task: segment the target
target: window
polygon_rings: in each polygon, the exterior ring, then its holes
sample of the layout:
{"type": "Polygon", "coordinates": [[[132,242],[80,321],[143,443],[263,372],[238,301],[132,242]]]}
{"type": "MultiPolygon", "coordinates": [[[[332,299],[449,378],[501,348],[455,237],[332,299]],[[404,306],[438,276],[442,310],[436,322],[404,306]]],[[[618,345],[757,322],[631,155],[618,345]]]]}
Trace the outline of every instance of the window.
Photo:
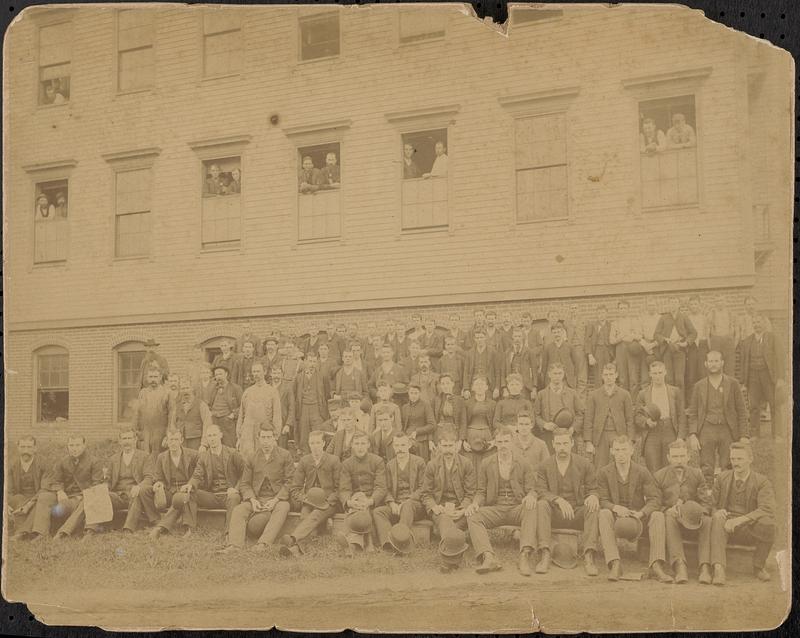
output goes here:
{"type": "Polygon", "coordinates": [[[66,349],[55,346],[49,346],[39,350],[36,354],[35,360],[36,374],[36,406],[37,422],[46,423],[65,421],[69,419],[69,356],[66,349]]]}
{"type": "Polygon", "coordinates": [[[69,102],[70,92],[72,40],[72,22],[61,23],[42,26],[39,31],[39,58],[38,105],[63,104],[69,102]]]}
{"type": "Polygon", "coordinates": [[[139,9],[127,9],[118,11],[118,59],[117,88],[120,92],[140,90],[153,86],[155,73],[154,47],[155,33],[154,15],[152,11],[139,9]]]}
{"type": "Polygon", "coordinates": [[[340,52],[340,36],[339,11],[335,12],[327,12],[322,14],[302,17],[299,21],[300,41],[300,60],[303,61],[338,56],[340,52]]]}
{"type": "Polygon", "coordinates": [[[514,7],[512,10],[512,24],[515,26],[534,23],[561,18],[563,15],[563,10],[559,9],[548,9],[520,8],[514,7]]]}
{"type": "Polygon", "coordinates": [[[241,28],[241,12],[233,10],[210,10],[204,13],[203,20],[204,30],[203,73],[205,77],[223,76],[237,73],[241,70],[242,64],[243,42],[241,28]]]}
{"type": "Polygon", "coordinates": [[[202,216],[202,247],[206,249],[229,248],[238,248],[240,244],[241,222],[240,196],[241,190],[241,161],[239,156],[202,161],[203,173],[202,216]]]}
{"type": "Polygon", "coordinates": [[[696,122],[695,102],[693,94],[673,98],[643,101],[639,103],[639,131],[642,197],[642,208],[654,208],[692,204],[698,201],[696,122]]]}
{"type": "Polygon", "coordinates": [[[447,14],[443,12],[438,12],[427,9],[425,10],[403,11],[399,13],[400,35],[400,44],[409,44],[427,40],[442,38],[445,36],[447,14]]]}
{"type": "Polygon", "coordinates": [[[151,186],[152,176],[150,167],[116,172],[116,187],[115,256],[119,258],[140,257],[149,255],[150,249],[151,221],[151,186]]]}
{"type": "Polygon", "coordinates": [[[232,346],[232,351],[236,352],[237,339],[229,336],[221,336],[210,339],[202,345],[205,359],[208,363],[212,364],[216,358],[222,354],[221,342],[228,341],[232,346]]]}
{"type": "Polygon", "coordinates": [[[341,179],[341,164],[340,145],[338,142],[298,148],[298,219],[300,240],[313,240],[339,237],[341,233],[340,197],[341,179]]]}
{"type": "Polygon", "coordinates": [[[568,216],[567,190],[566,125],[564,112],[515,119],[516,161],[517,222],[523,222],[563,218],[568,216]]]}
{"type": "Polygon", "coordinates": [[[35,188],[34,237],[34,263],[42,263],[66,261],[69,247],[69,231],[68,208],[69,192],[67,179],[36,183],[35,188]]]}
{"type": "Polygon", "coordinates": [[[448,164],[447,129],[436,129],[425,131],[402,134],[403,151],[402,172],[402,228],[405,230],[448,226],[448,164]]]}
{"type": "Polygon", "coordinates": [[[118,421],[123,422],[131,421],[135,410],[141,383],[141,366],[145,356],[145,350],[143,344],[136,342],[129,342],[117,348],[116,354],[117,374],[117,399],[116,416],[118,421]]]}

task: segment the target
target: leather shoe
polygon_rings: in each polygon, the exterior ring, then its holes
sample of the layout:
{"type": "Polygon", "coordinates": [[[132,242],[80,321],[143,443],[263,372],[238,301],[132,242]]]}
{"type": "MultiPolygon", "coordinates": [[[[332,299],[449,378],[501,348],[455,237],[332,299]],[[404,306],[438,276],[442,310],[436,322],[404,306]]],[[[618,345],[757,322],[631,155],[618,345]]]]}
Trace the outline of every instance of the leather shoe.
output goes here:
{"type": "Polygon", "coordinates": [[[698,580],[700,584],[709,585],[712,583],[712,578],[710,569],[709,564],[703,563],[700,567],[700,571],[699,575],[698,580]]]}
{"type": "Polygon", "coordinates": [[[160,535],[166,531],[162,526],[156,525],[151,529],[149,533],[149,537],[154,540],[158,538],[160,535]]]}
{"type": "Polygon", "coordinates": [[[673,582],[673,577],[667,574],[663,569],[662,565],[662,561],[655,561],[651,567],[651,571],[653,575],[657,578],[659,582],[667,584],[673,582]]]}
{"type": "Polygon", "coordinates": [[[771,578],[770,573],[763,567],[761,568],[755,568],[754,573],[757,579],[763,582],[768,582],[771,578]]]}
{"type": "Polygon", "coordinates": [[[608,581],[618,581],[620,577],[621,573],[621,563],[619,559],[614,559],[609,566],[608,581]]]}
{"type": "Polygon", "coordinates": [[[527,549],[520,552],[518,564],[518,569],[520,574],[527,577],[531,576],[532,572],[530,564],[530,550],[527,549]]]}
{"type": "Polygon", "coordinates": [[[678,560],[675,566],[675,575],[674,582],[677,584],[683,584],[688,582],[688,576],[687,567],[685,562],[681,560],[678,560]]]}
{"type": "Polygon", "coordinates": [[[725,567],[720,564],[714,564],[713,569],[713,577],[712,582],[714,585],[721,586],[726,584],[726,578],[725,567]]]}
{"type": "Polygon", "coordinates": [[[598,570],[594,560],[594,552],[590,550],[591,551],[585,551],[584,556],[584,565],[586,573],[589,577],[594,577],[598,575],[598,570]]]}
{"type": "Polygon", "coordinates": [[[483,574],[494,571],[498,571],[502,569],[502,565],[497,561],[491,552],[485,552],[482,557],[482,562],[476,569],[476,573],[483,574]]]}
{"type": "Polygon", "coordinates": [[[551,559],[551,554],[549,549],[546,548],[541,550],[541,556],[535,570],[537,574],[544,574],[548,572],[550,567],[551,559]]]}

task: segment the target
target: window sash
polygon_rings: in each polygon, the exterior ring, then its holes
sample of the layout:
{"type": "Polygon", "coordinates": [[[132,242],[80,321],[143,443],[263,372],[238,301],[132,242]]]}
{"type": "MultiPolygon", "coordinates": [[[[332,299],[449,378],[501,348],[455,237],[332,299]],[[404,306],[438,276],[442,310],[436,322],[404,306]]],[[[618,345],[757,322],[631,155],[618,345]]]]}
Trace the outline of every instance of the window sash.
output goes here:
{"type": "Polygon", "coordinates": [[[314,194],[299,194],[298,213],[299,237],[300,241],[333,238],[338,238],[341,234],[340,192],[336,190],[320,191],[314,194]]]}
{"type": "Polygon", "coordinates": [[[38,357],[37,367],[38,371],[38,389],[43,390],[66,390],[69,386],[69,354],[40,354],[38,357]]]}
{"type": "Polygon", "coordinates": [[[336,13],[329,16],[304,18],[300,20],[301,60],[308,60],[339,55],[340,51],[340,34],[339,15],[336,13]]]}
{"type": "Polygon", "coordinates": [[[132,351],[128,352],[119,352],[117,359],[118,370],[117,381],[117,419],[120,421],[128,421],[132,418],[128,410],[128,403],[137,398],[140,387],[140,378],[141,364],[145,355],[145,351],[132,351]]]}
{"type": "Polygon", "coordinates": [[[401,12],[399,17],[400,21],[400,42],[405,44],[430,39],[434,39],[444,37],[446,28],[446,14],[434,12],[401,12]]]}
{"type": "Polygon", "coordinates": [[[218,32],[204,36],[204,75],[208,77],[235,73],[240,71],[242,67],[242,45],[241,30],[218,32]]]}
{"type": "Polygon", "coordinates": [[[150,250],[151,215],[148,211],[138,213],[120,214],[116,215],[116,257],[121,258],[147,256],[150,250]]]}
{"type": "Polygon", "coordinates": [[[696,146],[688,148],[668,149],[651,155],[641,154],[642,208],[653,208],[697,204],[699,196],[696,146]]]}
{"type": "Polygon", "coordinates": [[[64,22],[64,23],[42,26],[39,31],[39,58],[38,62],[40,67],[66,63],[70,62],[72,51],[72,22],[64,22]]]}
{"type": "Polygon", "coordinates": [[[154,83],[155,68],[154,55],[154,50],[152,46],[118,52],[118,91],[129,91],[152,87],[154,83]]]}
{"type": "Polygon", "coordinates": [[[118,51],[122,52],[134,49],[153,46],[155,38],[155,23],[153,11],[138,9],[126,9],[118,11],[118,35],[117,39],[118,51]]]}
{"type": "Polygon", "coordinates": [[[35,220],[34,227],[34,263],[67,261],[70,233],[69,219],[49,218],[35,220]]]}
{"type": "Polygon", "coordinates": [[[517,221],[532,221],[549,219],[564,218],[568,216],[567,164],[561,164],[553,166],[521,169],[516,170],[517,221]]]}
{"type": "Polygon", "coordinates": [[[240,196],[235,194],[224,196],[202,198],[202,248],[227,247],[238,247],[241,239],[241,213],[240,196]]]}
{"type": "Polygon", "coordinates": [[[401,184],[402,192],[402,230],[444,227],[448,226],[448,186],[447,177],[433,177],[426,179],[404,179],[401,184]]]}
{"type": "Polygon", "coordinates": [[[242,25],[242,14],[240,11],[223,9],[221,10],[207,10],[203,16],[203,23],[204,35],[209,35],[223,32],[236,31],[241,29],[242,25]]]}

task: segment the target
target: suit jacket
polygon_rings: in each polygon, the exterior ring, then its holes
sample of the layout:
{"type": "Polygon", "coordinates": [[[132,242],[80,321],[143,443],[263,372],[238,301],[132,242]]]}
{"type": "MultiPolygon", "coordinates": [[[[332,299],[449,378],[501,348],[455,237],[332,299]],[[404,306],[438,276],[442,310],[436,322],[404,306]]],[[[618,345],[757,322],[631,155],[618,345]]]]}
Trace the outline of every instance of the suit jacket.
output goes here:
{"type": "Polygon", "coordinates": [[[589,393],[586,407],[583,431],[585,441],[591,441],[594,445],[598,445],[605,426],[606,417],[610,409],[615,429],[612,435],[626,435],[632,439],[636,439],[633,423],[633,409],[631,397],[628,391],[617,385],[609,398],[602,386],[589,393]]]}
{"type": "Polygon", "coordinates": [[[454,385],[453,392],[461,394],[464,375],[464,357],[460,352],[456,352],[451,356],[445,353],[439,360],[439,367],[440,375],[449,374],[453,380],[454,385]]]}
{"type": "Polygon", "coordinates": [[[291,433],[295,425],[295,411],[296,403],[293,386],[290,383],[282,381],[279,387],[277,388],[279,393],[281,406],[281,414],[284,427],[288,426],[291,433]]]}
{"type": "MultiPolygon", "coordinates": [[[[628,478],[628,484],[630,504],[630,510],[641,510],[647,518],[653,512],[661,509],[660,493],[652,476],[645,466],[631,462],[628,478]]],[[[620,495],[620,489],[616,465],[613,461],[598,470],[598,488],[601,508],[612,509],[614,505],[621,504],[620,495]]]]}
{"type": "MultiPolygon", "coordinates": [[[[154,478],[156,482],[163,483],[167,491],[176,490],[181,486],[172,484],[172,477],[170,465],[173,465],[170,456],[170,451],[167,449],[156,457],[154,478]]],[[[193,449],[182,447],[181,462],[184,471],[188,481],[192,478],[198,461],[199,453],[193,449]]]]}
{"type": "MultiPolygon", "coordinates": [[[[210,450],[206,449],[200,452],[196,466],[190,482],[194,488],[212,492],[214,476],[212,456],[210,450]]],[[[244,470],[244,460],[238,451],[230,447],[222,445],[221,454],[228,488],[236,488],[241,478],[244,470]]]]}
{"type": "Polygon", "coordinates": [[[587,355],[591,354],[596,357],[598,353],[598,348],[604,347],[609,348],[609,353],[611,348],[610,344],[611,320],[603,322],[596,320],[586,324],[586,336],[584,345],[584,349],[587,355]]]}
{"type": "MultiPolygon", "coordinates": [[[[569,481],[578,506],[582,505],[586,498],[593,495],[598,496],[598,486],[594,464],[587,459],[572,453],[566,474],[562,480],[569,481]]],[[[540,466],[537,473],[537,491],[540,498],[545,500],[552,505],[562,495],[559,491],[559,472],[555,455],[553,455],[540,466]]]]}
{"type": "Polygon", "coordinates": [[[425,331],[418,340],[423,350],[433,359],[437,359],[442,356],[444,349],[444,333],[436,329],[430,336],[425,331]]]}
{"type": "Polygon", "coordinates": [[[405,367],[398,363],[394,363],[388,373],[383,370],[382,366],[378,366],[372,374],[369,381],[369,386],[370,392],[373,397],[377,396],[377,383],[384,380],[391,385],[395,383],[407,383],[409,378],[409,374],[405,367]]]}
{"type": "MultiPolygon", "coordinates": [[[[680,388],[671,385],[667,385],[667,395],[670,406],[670,413],[674,431],[677,437],[684,440],[688,435],[688,429],[686,415],[686,411],[683,393],[680,388]]],[[[646,440],[650,432],[646,424],[646,415],[641,412],[638,408],[643,408],[648,404],[652,402],[652,385],[646,385],[637,395],[635,405],[636,410],[634,417],[634,422],[636,427],[641,433],[642,442],[646,440]]]]}
{"type": "Polygon", "coordinates": [[[659,320],[654,335],[654,339],[659,345],[662,353],[669,347],[667,341],[670,337],[674,327],[680,337],[688,342],[694,341],[697,337],[697,332],[687,316],[679,312],[675,318],[671,313],[664,313],[659,320]]]}
{"type": "Polygon", "coordinates": [[[303,393],[307,382],[312,383],[315,392],[319,414],[323,420],[330,418],[327,405],[327,401],[329,396],[329,390],[324,373],[317,371],[308,380],[304,372],[298,372],[295,382],[295,413],[298,418],[302,413],[302,405],[303,393]]]}
{"type": "MultiPolygon", "coordinates": [[[[471,503],[475,495],[476,485],[476,479],[474,465],[472,461],[456,453],[451,474],[452,488],[459,502],[459,508],[465,508],[471,503]]],[[[427,510],[431,511],[434,506],[441,503],[444,489],[445,465],[442,455],[437,455],[426,466],[423,478],[422,501],[427,510]]]]}
{"type": "Polygon", "coordinates": [[[295,470],[291,454],[283,448],[274,447],[268,460],[261,449],[257,450],[247,459],[239,486],[239,490],[243,501],[247,501],[253,498],[257,498],[265,481],[269,482],[275,496],[280,500],[287,501],[289,497],[289,486],[295,470]]]}
{"type": "Polygon", "coordinates": [[[706,511],[710,513],[711,501],[711,491],[706,482],[703,472],[698,468],[690,466],[685,467],[683,481],[679,482],[675,468],[669,465],[660,469],[653,474],[654,481],[661,493],[661,501],[664,509],[674,506],[680,498],[681,502],[694,501],[702,505],[706,511]]]}
{"type": "MultiPolygon", "coordinates": [[[[539,432],[543,431],[543,427],[546,422],[552,422],[553,419],[560,406],[552,406],[549,386],[538,392],[534,403],[535,423],[536,428],[539,432]]],[[[564,386],[562,392],[562,399],[565,407],[573,413],[574,417],[573,428],[576,433],[580,433],[583,431],[584,419],[584,406],[575,389],[568,386],[564,386]]]]}
{"type": "MultiPolygon", "coordinates": [[[[748,511],[747,516],[751,521],[775,525],[775,497],[773,488],[766,476],[751,470],[745,486],[747,507],[748,511]]],[[[733,470],[723,470],[717,478],[712,491],[712,503],[714,510],[727,509],[728,499],[735,480],[733,470]]]]}
{"type": "Polygon", "coordinates": [[[214,401],[218,393],[223,393],[234,417],[238,416],[238,412],[241,405],[241,400],[243,392],[240,386],[232,382],[228,382],[224,388],[221,388],[215,384],[209,394],[209,400],[207,404],[213,415],[213,407],[214,401]]]}
{"type": "Polygon", "coordinates": [[[395,454],[392,442],[396,431],[394,429],[389,437],[385,437],[380,429],[375,429],[370,435],[370,451],[387,461],[391,460],[395,454]]]}
{"type": "Polygon", "coordinates": [[[319,465],[315,465],[312,454],[304,455],[297,464],[294,471],[290,488],[291,499],[299,507],[306,493],[318,483],[320,488],[324,490],[329,504],[333,506],[338,505],[338,497],[337,493],[341,466],[339,458],[331,454],[323,452],[319,465]]]}
{"type": "Polygon", "coordinates": [[[505,335],[503,332],[501,327],[496,325],[494,329],[494,333],[490,335],[488,327],[486,328],[487,346],[495,351],[501,357],[505,350],[505,335]]]}
{"type": "MultiPolygon", "coordinates": [[[[34,494],[29,495],[32,497],[40,491],[47,482],[45,469],[40,463],[36,455],[34,454],[29,470],[32,474],[34,482],[34,494]]],[[[17,457],[11,465],[9,476],[10,478],[10,483],[8,492],[9,496],[22,493],[21,483],[22,477],[22,469],[20,459],[17,457]]]]}
{"type": "MultiPolygon", "coordinates": [[[[140,449],[134,449],[131,464],[134,481],[144,487],[152,486],[155,469],[152,455],[140,449]]],[[[113,456],[110,461],[110,474],[108,487],[111,492],[117,491],[122,462],[122,452],[120,451],[113,456]]]]}
{"type": "Polygon", "coordinates": [[[83,490],[105,481],[102,462],[92,456],[88,451],[83,451],[76,464],[73,458],[68,455],[57,462],[52,471],[49,489],[55,492],[62,490],[66,492],[68,496],[77,496],[83,490]],[[72,487],[74,481],[78,488],[72,487]]]}
{"type": "MultiPolygon", "coordinates": [[[[240,387],[243,391],[255,383],[251,373],[248,380],[248,370],[245,364],[247,363],[243,355],[238,355],[233,362],[229,380],[234,384],[240,387]]],[[[254,353],[252,358],[249,361],[251,368],[254,363],[261,361],[254,353]]]]}
{"type": "Polygon", "coordinates": [[[436,395],[433,402],[434,423],[438,426],[440,423],[452,421],[457,432],[460,440],[464,440],[466,436],[467,419],[466,414],[466,406],[464,400],[454,392],[450,399],[453,409],[453,413],[452,417],[448,417],[443,414],[443,409],[446,402],[446,396],[440,393],[436,395]]]}
{"type": "Polygon", "coordinates": [[[546,344],[543,349],[541,363],[541,372],[540,379],[545,379],[547,374],[547,370],[550,364],[556,362],[560,362],[564,367],[566,384],[571,388],[575,389],[577,386],[577,371],[579,368],[579,363],[576,355],[569,343],[565,340],[560,347],[553,342],[546,344]]]}
{"type": "MultiPolygon", "coordinates": [[[[479,505],[493,505],[497,503],[500,478],[498,454],[493,454],[482,461],[479,467],[477,487],[475,501],[479,505]]],[[[510,478],[511,488],[516,499],[520,502],[527,495],[536,495],[536,474],[532,466],[512,456],[512,464],[510,478]]]]}
{"type": "Polygon", "coordinates": [[[485,371],[488,381],[489,388],[488,390],[490,397],[494,389],[499,388],[502,372],[502,360],[495,350],[487,345],[484,353],[478,353],[475,347],[466,352],[465,358],[464,373],[462,384],[462,389],[471,389],[472,383],[476,374],[481,367],[479,364],[481,357],[486,357],[485,371]]]}
{"type": "MultiPolygon", "coordinates": [[[[773,384],[778,380],[784,378],[784,368],[781,350],[778,346],[774,333],[770,332],[764,332],[762,336],[762,353],[773,384]]],[[[752,334],[741,342],[741,381],[743,385],[747,386],[749,381],[750,367],[753,349],[756,344],[756,335],[752,334]]]]}
{"type": "Polygon", "coordinates": [[[350,455],[350,449],[345,447],[346,443],[346,430],[341,429],[336,431],[333,437],[327,447],[326,452],[335,456],[342,461],[350,455]]]}
{"type": "MultiPolygon", "coordinates": [[[[367,376],[365,372],[354,367],[352,376],[355,386],[355,390],[365,396],[369,393],[369,388],[367,380],[367,376]]],[[[345,375],[344,368],[340,368],[335,372],[333,393],[338,395],[342,394],[342,381],[345,375]]]]}
{"type": "MultiPolygon", "coordinates": [[[[736,379],[723,374],[722,380],[723,398],[723,411],[734,441],[749,436],[749,418],[740,385],[736,379]]],[[[704,425],[707,411],[709,392],[713,390],[709,378],[705,377],[696,383],[693,389],[690,403],[687,412],[689,433],[699,435],[704,425]]]]}
{"type": "MultiPolygon", "coordinates": [[[[426,464],[423,458],[410,453],[408,464],[410,489],[411,493],[409,500],[421,502],[421,496],[426,464]]],[[[399,464],[396,456],[386,463],[386,474],[387,494],[385,500],[386,503],[395,502],[398,498],[398,480],[399,464]]]]}
{"type": "Polygon", "coordinates": [[[529,391],[536,390],[538,379],[538,370],[541,362],[532,349],[523,347],[514,361],[515,353],[512,345],[503,355],[503,365],[501,387],[507,387],[507,378],[510,373],[517,372],[522,375],[524,387],[529,391]]]}
{"type": "Polygon", "coordinates": [[[373,499],[375,508],[382,504],[387,494],[386,483],[386,473],[385,462],[375,454],[368,453],[364,459],[359,459],[354,456],[350,457],[342,463],[342,468],[340,473],[339,496],[342,506],[346,509],[348,501],[355,492],[362,491],[369,497],[373,499]]]}
{"type": "Polygon", "coordinates": [[[404,404],[401,408],[402,430],[409,435],[416,431],[416,442],[426,442],[431,439],[433,433],[435,428],[434,414],[431,404],[421,397],[415,404],[409,403],[404,404]]]}

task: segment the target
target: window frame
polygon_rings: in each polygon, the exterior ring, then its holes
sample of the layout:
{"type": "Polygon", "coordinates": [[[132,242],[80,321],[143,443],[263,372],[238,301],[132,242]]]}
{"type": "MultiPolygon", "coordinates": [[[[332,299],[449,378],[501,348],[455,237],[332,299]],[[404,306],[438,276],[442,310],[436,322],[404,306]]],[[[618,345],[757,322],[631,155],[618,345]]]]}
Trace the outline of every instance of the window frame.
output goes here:
{"type": "Polygon", "coordinates": [[[219,350],[219,345],[222,341],[227,340],[233,343],[232,351],[237,354],[237,347],[238,339],[229,335],[221,334],[216,336],[205,339],[200,345],[203,352],[204,361],[206,361],[210,364],[213,363],[213,357],[210,361],[208,356],[210,350],[219,350]]]}
{"type": "MultiPolygon", "coordinates": [[[[306,144],[302,144],[295,147],[295,159],[296,163],[293,180],[296,206],[296,217],[295,236],[298,244],[310,244],[342,241],[344,237],[344,213],[342,193],[346,184],[346,171],[342,161],[344,145],[340,139],[321,137],[316,141],[306,144]],[[337,160],[340,167],[340,188],[323,192],[337,193],[339,200],[339,235],[331,236],[304,238],[300,238],[300,199],[302,195],[298,189],[297,177],[302,166],[302,156],[301,149],[318,146],[337,144],[339,150],[337,160]]],[[[308,196],[316,197],[316,193],[308,196]]]]}
{"type": "MultiPolygon", "coordinates": [[[[245,173],[243,169],[243,161],[241,155],[230,155],[216,156],[200,160],[200,171],[201,175],[200,188],[201,193],[200,200],[200,252],[207,253],[240,251],[243,244],[243,226],[244,222],[243,205],[243,197],[245,193],[246,186],[245,173]],[[235,196],[238,202],[239,222],[239,237],[236,241],[236,245],[216,246],[206,246],[203,235],[204,213],[204,202],[208,199],[203,192],[206,171],[205,164],[233,159],[238,157],[241,180],[241,191],[235,196]]],[[[227,195],[219,196],[227,199],[232,196],[227,195]]],[[[229,243],[234,240],[228,240],[229,243]]],[[[232,201],[232,198],[227,201],[232,201]]]]}
{"type": "Polygon", "coordinates": [[[36,109],[46,109],[54,107],[63,107],[69,105],[72,101],[74,49],[73,49],[75,41],[74,34],[75,26],[75,22],[71,14],[57,9],[53,14],[43,19],[39,19],[36,24],[34,53],[35,57],[35,73],[36,75],[34,97],[34,104],[36,109]],[[71,47],[69,65],[70,63],[70,98],[62,103],[42,104],[39,101],[40,84],[41,80],[40,75],[42,67],[40,54],[41,40],[41,29],[67,23],[71,23],[71,47]]]}
{"type": "MultiPolygon", "coordinates": [[[[120,391],[122,387],[120,384],[120,355],[123,354],[142,352],[142,359],[146,353],[146,348],[143,341],[136,339],[131,339],[118,344],[113,348],[112,352],[113,360],[112,364],[113,372],[113,389],[112,422],[118,426],[124,424],[132,422],[119,417],[120,401],[120,391]]],[[[140,388],[136,388],[137,397],[140,388]]]]}
{"type": "Polygon", "coordinates": [[[447,162],[446,190],[447,194],[447,208],[446,223],[437,225],[427,226],[405,227],[403,216],[403,184],[408,181],[403,178],[403,165],[399,166],[399,229],[401,234],[416,234],[441,232],[450,230],[452,223],[451,213],[452,191],[452,180],[450,179],[452,167],[450,142],[451,138],[450,125],[409,129],[398,133],[399,141],[399,157],[403,157],[404,142],[403,137],[407,135],[420,134],[435,131],[445,131],[447,140],[446,148],[447,162]]]}
{"type": "MultiPolygon", "coordinates": [[[[245,34],[246,20],[241,19],[239,29],[230,29],[217,32],[210,34],[206,34],[205,25],[205,16],[211,11],[207,7],[198,13],[199,25],[199,49],[201,53],[198,63],[198,74],[201,82],[210,81],[226,78],[234,78],[243,76],[245,72],[246,60],[246,47],[245,34]],[[207,75],[205,62],[206,58],[206,41],[208,35],[217,35],[231,33],[239,30],[241,45],[241,64],[238,70],[219,74],[207,75]]],[[[214,9],[214,11],[227,9],[224,8],[220,9],[214,9]]]]}
{"type": "MultiPolygon", "coordinates": [[[[157,40],[157,28],[158,22],[156,13],[156,9],[148,8],[135,8],[131,6],[114,9],[114,22],[113,43],[114,47],[113,76],[114,87],[113,94],[116,96],[122,96],[140,93],[152,92],[156,89],[158,76],[157,75],[157,40]],[[127,89],[120,89],[120,55],[121,53],[119,43],[119,17],[122,11],[131,11],[150,12],[153,17],[153,40],[151,45],[153,60],[153,75],[151,85],[127,89]]],[[[149,47],[138,47],[136,48],[126,49],[126,52],[144,49],[149,47]]]]}
{"type": "Polygon", "coordinates": [[[543,24],[550,24],[565,19],[566,16],[563,9],[563,5],[558,5],[558,9],[552,8],[552,5],[541,5],[534,7],[515,6],[510,8],[509,15],[509,25],[511,30],[518,29],[524,29],[534,27],[543,24]],[[519,10],[523,13],[527,11],[561,11],[561,15],[555,15],[537,20],[527,21],[519,23],[515,22],[514,17],[514,13],[519,10]]]}
{"type": "Polygon", "coordinates": [[[402,31],[402,18],[403,14],[411,14],[424,12],[422,8],[416,8],[404,7],[396,12],[396,45],[399,49],[408,50],[413,50],[416,46],[425,45],[429,43],[440,42],[445,42],[448,38],[448,31],[449,13],[444,9],[439,9],[443,17],[444,23],[444,31],[440,34],[433,32],[437,35],[428,36],[415,40],[403,40],[402,31]]]}
{"type": "Polygon", "coordinates": [[[32,398],[33,402],[32,419],[33,425],[36,427],[68,426],[70,422],[69,408],[71,389],[71,369],[69,349],[64,345],[57,343],[50,343],[37,347],[32,353],[33,358],[32,365],[32,381],[33,387],[32,398]],[[40,359],[41,356],[67,356],[67,384],[66,388],[67,396],[67,419],[60,421],[56,420],[52,421],[45,421],[40,418],[41,413],[39,399],[40,385],[39,387],[40,359]]]}
{"type": "Polygon", "coordinates": [[[328,60],[334,60],[343,56],[343,28],[342,13],[338,8],[335,10],[319,10],[307,13],[299,13],[297,17],[297,27],[296,31],[297,45],[296,60],[297,64],[306,64],[328,60]],[[334,55],[323,56],[305,59],[302,56],[303,50],[302,23],[317,20],[321,21],[326,17],[330,17],[336,15],[338,22],[338,53],[334,55]]]}

